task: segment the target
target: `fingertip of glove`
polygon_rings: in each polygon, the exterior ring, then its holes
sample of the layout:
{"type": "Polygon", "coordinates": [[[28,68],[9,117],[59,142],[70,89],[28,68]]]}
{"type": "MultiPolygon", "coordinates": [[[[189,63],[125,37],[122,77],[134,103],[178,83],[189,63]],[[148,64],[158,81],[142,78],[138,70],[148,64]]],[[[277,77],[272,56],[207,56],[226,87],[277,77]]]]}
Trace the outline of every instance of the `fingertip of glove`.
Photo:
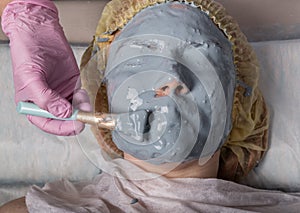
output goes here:
{"type": "Polygon", "coordinates": [[[83,89],[79,89],[74,93],[73,98],[73,106],[78,109],[85,111],[92,111],[92,107],[90,103],[89,96],[88,98],[88,93],[83,89]]]}
{"type": "Polygon", "coordinates": [[[79,109],[86,112],[91,112],[92,111],[92,107],[91,107],[90,103],[81,103],[78,105],[78,109],[79,109]]]}

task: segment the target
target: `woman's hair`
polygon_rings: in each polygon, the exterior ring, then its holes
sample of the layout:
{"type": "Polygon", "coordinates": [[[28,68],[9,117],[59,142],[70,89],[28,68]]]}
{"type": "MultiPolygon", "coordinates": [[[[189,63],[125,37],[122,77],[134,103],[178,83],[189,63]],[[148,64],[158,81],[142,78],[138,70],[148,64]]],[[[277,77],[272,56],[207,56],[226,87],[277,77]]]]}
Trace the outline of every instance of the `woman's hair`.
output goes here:
{"type": "MultiPolygon", "coordinates": [[[[221,30],[231,43],[234,63],[236,70],[236,74],[237,84],[235,88],[232,112],[232,129],[225,143],[221,149],[220,164],[218,178],[236,181],[247,175],[258,163],[267,149],[269,116],[267,108],[261,93],[258,88],[259,68],[258,62],[255,53],[234,19],[228,15],[223,6],[211,0],[197,0],[191,1],[185,0],[180,2],[192,5],[207,14],[215,25],[221,30]]],[[[104,112],[108,112],[108,104],[105,84],[100,84],[104,74],[107,50],[114,38],[135,15],[144,9],[153,5],[166,3],[168,1],[160,0],[113,0],[106,5],[103,11],[97,27],[94,39],[82,57],[81,66],[81,76],[83,88],[87,90],[91,100],[94,101],[95,111],[104,112]],[[97,55],[97,65],[98,71],[94,69],[86,69],[90,62],[97,55]]],[[[112,140],[110,131],[92,127],[94,133],[99,143],[103,150],[113,157],[122,157],[123,153],[116,146],[112,140]]]]}

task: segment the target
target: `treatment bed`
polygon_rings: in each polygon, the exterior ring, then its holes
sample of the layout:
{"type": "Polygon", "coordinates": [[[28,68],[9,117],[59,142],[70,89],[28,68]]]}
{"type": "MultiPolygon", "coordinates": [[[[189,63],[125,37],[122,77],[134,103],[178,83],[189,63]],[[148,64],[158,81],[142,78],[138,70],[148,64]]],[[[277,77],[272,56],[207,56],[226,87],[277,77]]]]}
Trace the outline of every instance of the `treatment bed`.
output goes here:
{"type": "MultiPolygon", "coordinates": [[[[90,154],[98,145],[88,126],[79,136],[65,137],[59,137],[45,133],[29,123],[24,115],[17,114],[14,101],[13,92],[12,70],[8,43],[3,41],[0,45],[0,89],[2,93],[0,105],[0,205],[9,201],[25,195],[29,187],[34,184],[40,186],[48,182],[64,178],[74,181],[90,179],[99,174],[101,166],[90,158],[90,154]]],[[[272,30],[277,31],[278,27],[268,28],[270,32],[269,41],[265,41],[258,32],[252,36],[253,42],[251,42],[261,65],[261,75],[259,85],[271,113],[269,140],[269,149],[262,160],[254,170],[243,180],[243,184],[258,188],[291,192],[300,192],[300,116],[298,108],[300,104],[300,86],[299,82],[300,76],[299,68],[300,64],[298,57],[300,53],[300,40],[292,38],[294,34],[286,40],[281,31],[277,33],[278,37],[272,36],[272,30]]],[[[87,45],[81,45],[75,44],[72,48],[78,62],[87,45]]],[[[290,31],[296,32],[300,27],[295,27],[290,31]]],[[[244,30],[250,34],[250,30],[244,26],[244,30]]],[[[82,41],[73,40],[80,44],[82,41]]]]}

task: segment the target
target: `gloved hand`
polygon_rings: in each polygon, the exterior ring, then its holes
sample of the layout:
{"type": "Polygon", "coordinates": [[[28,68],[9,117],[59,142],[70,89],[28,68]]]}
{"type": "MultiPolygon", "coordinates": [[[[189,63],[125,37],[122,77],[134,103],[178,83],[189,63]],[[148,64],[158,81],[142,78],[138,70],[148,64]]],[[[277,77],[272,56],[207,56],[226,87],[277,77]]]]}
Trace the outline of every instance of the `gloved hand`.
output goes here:
{"type": "MultiPolygon", "coordinates": [[[[58,12],[54,4],[49,0],[16,0],[8,4],[4,10],[2,17],[2,28],[5,34],[9,37],[10,41],[11,55],[13,67],[13,74],[15,90],[15,101],[30,101],[35,103],[41,108],[46,110],[58,117],[64,118],[69,117],[72,113],[72,106],[70,103],[73,101],[75,107],[88,112],[91,109],[86,91],[80,89],[79,76],[79,70],[71,49],[66,39],[62,28],[59,23],[58,12]]],[[[49,133],[59,135],[73,135],[78,133],[83,130],[84,124],[77,121],[61,121],[31,116],[27,118],[36,126],[49,133]]]]}

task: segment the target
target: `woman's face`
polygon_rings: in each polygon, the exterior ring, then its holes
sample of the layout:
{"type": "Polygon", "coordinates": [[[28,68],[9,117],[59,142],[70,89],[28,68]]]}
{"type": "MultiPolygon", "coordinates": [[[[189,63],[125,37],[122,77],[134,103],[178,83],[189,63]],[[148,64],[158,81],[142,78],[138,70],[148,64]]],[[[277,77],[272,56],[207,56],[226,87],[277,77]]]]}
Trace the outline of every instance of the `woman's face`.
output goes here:
{"type": "Polygon", "coordinates": [[[146,110],[148,114],[146,122],[139,122],[148,125],[145,132],[141,134],[133,128],[131,134],[123,134],[117,131],[113,131],[113,139],[119,149],[139,159],[148,161],[155,164],[170,162],[178,162],[201,157],[211,155],[220,147],[230,130],[230,115],[235,84],[235,73],[232,58],[231,45],[217,27],[213,25],[210,19],[197,9],[189,6],[177,10],[172,3],[146,9],[140,13],[124,28],[110,47],[105,78],[108,94],[108,98],[111,112],[116,113],[130,112],[131,117],[138,110],[146,110]]]}

